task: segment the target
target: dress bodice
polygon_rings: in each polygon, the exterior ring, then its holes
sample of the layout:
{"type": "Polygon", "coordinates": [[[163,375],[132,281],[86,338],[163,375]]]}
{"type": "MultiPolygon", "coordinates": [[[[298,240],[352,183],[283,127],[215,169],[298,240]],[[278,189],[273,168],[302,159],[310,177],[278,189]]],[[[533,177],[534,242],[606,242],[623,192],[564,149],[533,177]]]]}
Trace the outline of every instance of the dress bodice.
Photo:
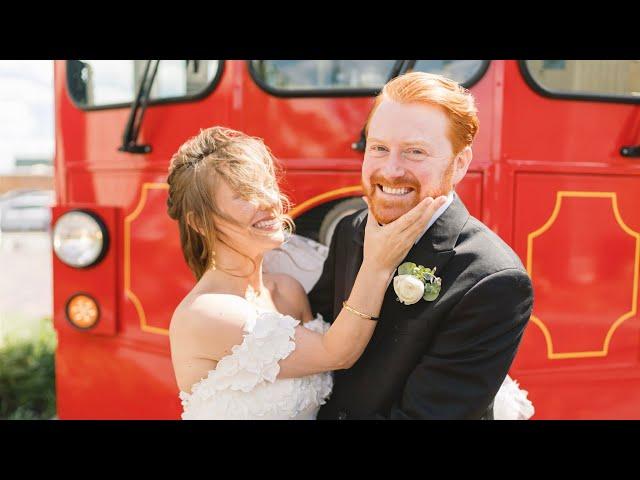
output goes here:
{"type": "MultiPolygon", "coordinates": [[[[331,392],[333,381],[330,372],[321,373],[298,378],[277,379],[280,370],[279,361],[287,357],[295,348],[295,328],[300,322],[292,317],[271,311],[259,310],[257,316],[246,320],[243,328],[245,333],[242,343],[232,348],[232,353],[220,359],[215,368],[209,371],[207,376],[192,386],[192,393],[180,392],[183,409],[182,419],[315,419],[319,409],[331,392]]],[[[303,324],[305,328],[324,334],[330,325],[319,315],[315,319],[303,324]]]]}

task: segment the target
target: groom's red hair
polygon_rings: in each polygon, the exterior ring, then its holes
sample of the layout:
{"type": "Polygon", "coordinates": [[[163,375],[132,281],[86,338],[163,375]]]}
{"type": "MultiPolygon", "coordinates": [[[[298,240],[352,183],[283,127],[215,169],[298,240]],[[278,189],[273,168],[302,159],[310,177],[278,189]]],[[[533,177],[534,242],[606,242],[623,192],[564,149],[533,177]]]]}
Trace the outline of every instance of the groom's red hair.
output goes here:
{"type": "Polygon", "coordinates": [[[449,139],[452,145],[454,154],[459,153],[463,148],[472,144],[473,140],[479,129],[479,122],[474,98],[469,91],[456,82],[440,75],[421,72],[412,72],[397,77],[386,84],[376,99],[365,124],[365,135],[367,135],[369,124],[378,106],[385,98],[400,103],[420,103],[439,106],[444,109],[450,119],[449,139]]]}

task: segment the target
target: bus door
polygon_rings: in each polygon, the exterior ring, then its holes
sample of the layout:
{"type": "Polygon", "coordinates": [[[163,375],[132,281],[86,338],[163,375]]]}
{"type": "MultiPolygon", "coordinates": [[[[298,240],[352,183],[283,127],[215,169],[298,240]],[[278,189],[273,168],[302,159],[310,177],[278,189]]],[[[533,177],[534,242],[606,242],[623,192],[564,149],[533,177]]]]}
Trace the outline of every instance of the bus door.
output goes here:
{"type": "Polygon", "coordinates": [[[536,418],[640,418],[639,320],[637,315],[640,257],[640,62],[629,60],[612,61],[534,60],[508,63],[505,82],[502,155],[515,171],[513,236],[516,250],[525,263],[534,285],[535,299],[533,314],[514,365],[513,374],[529,392],[536,409],[536,418]]]}

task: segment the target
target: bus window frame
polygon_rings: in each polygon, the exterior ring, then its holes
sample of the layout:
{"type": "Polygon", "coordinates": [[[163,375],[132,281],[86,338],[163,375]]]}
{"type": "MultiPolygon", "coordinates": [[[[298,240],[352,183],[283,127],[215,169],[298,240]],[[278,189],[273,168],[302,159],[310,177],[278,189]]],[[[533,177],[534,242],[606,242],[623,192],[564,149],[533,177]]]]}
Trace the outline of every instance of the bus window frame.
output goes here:
{"type": "MultiPolygon", "coordinates": [[[[329,97],[327,98],[338,97],[369,97],[376,96],[380,91],[382,87],[375,89],[333,89],[323,90],[319,89],[291,90],[284,90],[276,88],[268,84],[261,79],[253,67],[252,60],[246,60],[250,76],[260,89],[273,96],[281,98],[307,98],[311,97],[320,98],[329,97]]],[[[481,60],[482,64],[473,76],[467,82],[460,84],[465,88],[469,89],[477,83],[483,78],[489,68],[491,60],[481,60]]]]}
{"type": "MultiPolygon", "coordinates": [[[[225,60],[218,60],[219,64],[218,69],[208,86],[199,93],[194,95],[175,97],[169,97],[157,99],[149,99],[147,103],[148,107],[159,105],[181,103],[187,103],[204,99],[210,95],[216,88],[220,82],[223,73],[225,69],[225,60]]],[[[86,106],[80,105],[72,95],[69,82],[70,80],[68,73],[68,59],[65,63],[66,85],[67,95],[76,108],[83,111],[96,111],[126,108],[131,108],[133,102],[123,102],[115,104],[111,104],[94,106],[86,106]]],[[[136,93],[134,90],[134,98],[136,93]]]]}
{"type": "Polygon", "coordinates": [[[601,95],[589,94],[570,93],[552,90],[545,87],[540,83],[536,81],[531,73],[527,64],[527,60],[520,60],[518,63],[520,71],[527,85],[535,92],[544,97],[556,100],[568,100],[589,101],[611,103],[640,104],[640,97],[626,96],[601,95]]]}

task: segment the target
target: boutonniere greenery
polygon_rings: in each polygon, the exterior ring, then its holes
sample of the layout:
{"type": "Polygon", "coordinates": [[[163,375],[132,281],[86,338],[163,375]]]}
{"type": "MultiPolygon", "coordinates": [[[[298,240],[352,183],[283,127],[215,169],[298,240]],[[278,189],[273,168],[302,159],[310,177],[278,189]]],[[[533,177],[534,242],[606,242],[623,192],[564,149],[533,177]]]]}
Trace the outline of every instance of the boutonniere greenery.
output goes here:
{"type": "Polygon", "coordinates": [[[394,291],[398,296],[397,300],[406,305],[411,305],[417,303],[421,298],[427,301],[434,301],[438,296],[441,289],[441,278],[435,276],[436,267],[432,269],[410,262],[405,262],[399,266],[397,270],[398,274],[394,277],[393,281],[394,291]]]}

